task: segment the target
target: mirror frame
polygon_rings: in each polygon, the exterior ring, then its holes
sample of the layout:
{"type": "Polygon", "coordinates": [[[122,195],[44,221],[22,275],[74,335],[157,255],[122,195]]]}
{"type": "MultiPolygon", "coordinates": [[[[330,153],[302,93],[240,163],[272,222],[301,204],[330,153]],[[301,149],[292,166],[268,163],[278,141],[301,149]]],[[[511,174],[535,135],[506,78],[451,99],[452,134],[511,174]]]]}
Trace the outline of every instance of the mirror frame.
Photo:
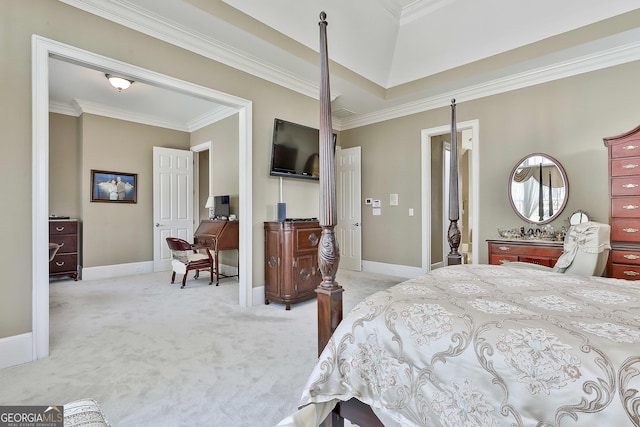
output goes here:
{"type": "Polygon", "coordinates": [[[508,193],[509,201],[513,210],[519,218],[523,220],[528,224],[544,225],[552,222],[558,218],[564,210],[567,204],[569,197],[569,183],[567,175],[561,163],[553,157],[545,153],[541,153],[532,153],[525,156],[519,160],[511,171],[508,182],[508,193]],[[534,156],[538,156],[546,158],[555,164],[559,171],[565,184],[565,196],[563,202],[552,216],[542,221],[534,221],[525,217],[522,213],[517,210],[513,200],[512,189],[512,185],[514,174],[525,160],[534,156]]]}

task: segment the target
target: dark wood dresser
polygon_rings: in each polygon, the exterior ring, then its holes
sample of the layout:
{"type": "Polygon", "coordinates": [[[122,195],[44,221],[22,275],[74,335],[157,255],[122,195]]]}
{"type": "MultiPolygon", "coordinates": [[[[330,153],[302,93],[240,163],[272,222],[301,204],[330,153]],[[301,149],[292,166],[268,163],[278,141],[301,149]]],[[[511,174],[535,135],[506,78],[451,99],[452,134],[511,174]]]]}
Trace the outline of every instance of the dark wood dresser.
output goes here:
{"type": "Polygon", "coordinates": [[[527,240],[508,240],[487,240],[488,244],[488,254],[489,264],[499,265],[508,262],[524,262],[537,264],[550,267],[554,266],[563,251],[563,242],[559,241],[527,240]]]}
{"type": "Polygon", "coordinates": [[[56,219],[54,220],[49,220],[49,241],[60,246],[55,256],[49,263],[49,276],[53,277],[72,276],[77,282],[79,273],[79,221],[76,219],[56,219]]]}
{"type": "Polygon", "coordinates": [[[640,125],[633,130],[617,136],[603,138],[604,144],[608,147],[610,206],[611,243],[612,247],[607,266],[607,277],[635,280],[640,280],[640,125]]]}
{"type": "Polygon", "coordinates": [[[286,310],[290,310],[291,304],[310,299],[316,296],[315,290],[322,280],[318,267],[317,252],[322,229],[317,221],[296,220],[280,222],[264,222],[265,240],[265,304],[269,304],[271,301],[286,304],[286,310]]]}

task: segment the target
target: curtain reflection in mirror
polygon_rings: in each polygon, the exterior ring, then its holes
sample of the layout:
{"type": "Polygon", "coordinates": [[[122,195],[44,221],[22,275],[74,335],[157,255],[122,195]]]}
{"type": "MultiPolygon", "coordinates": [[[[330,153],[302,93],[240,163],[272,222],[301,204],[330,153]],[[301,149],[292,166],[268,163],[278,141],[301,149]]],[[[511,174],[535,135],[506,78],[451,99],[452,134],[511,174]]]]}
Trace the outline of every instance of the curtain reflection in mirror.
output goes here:
{"type": "Polygon", "coordinates": [[[514,205],[521,214],[532,222],[539,222],[551,218],[565,200],[565,186],[563,177],[556,164],[551,160],[543,156],[530,156],[522,162],[514,172],[511,184],[511,194],[514,205]],[[547,177],[546,181],[542,177],[547,177]]]}

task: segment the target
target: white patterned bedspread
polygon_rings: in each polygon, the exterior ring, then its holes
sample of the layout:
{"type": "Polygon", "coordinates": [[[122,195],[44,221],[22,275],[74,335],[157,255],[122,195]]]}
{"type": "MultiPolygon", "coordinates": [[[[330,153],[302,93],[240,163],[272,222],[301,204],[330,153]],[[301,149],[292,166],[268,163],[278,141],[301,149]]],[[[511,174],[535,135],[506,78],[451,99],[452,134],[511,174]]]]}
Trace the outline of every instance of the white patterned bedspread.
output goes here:
{"type": "Polygon", "coordinates": [[[639,426],[640,384],[640,282],[598,278],[588,278],[541,271],[488,265],[465,265],[442,268],[375,294],[357,305],[339,326],[321,356],[306,385],[300,405],[355,397],[372,406],[385,425],[420,426],[639,426]]]}

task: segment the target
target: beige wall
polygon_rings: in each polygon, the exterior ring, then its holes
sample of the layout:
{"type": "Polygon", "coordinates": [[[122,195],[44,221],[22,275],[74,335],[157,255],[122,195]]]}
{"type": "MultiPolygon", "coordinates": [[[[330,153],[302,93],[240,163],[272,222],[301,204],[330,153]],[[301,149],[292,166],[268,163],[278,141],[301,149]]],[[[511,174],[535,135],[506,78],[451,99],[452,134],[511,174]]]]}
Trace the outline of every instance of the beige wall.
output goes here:
{"type": "MultiPolygon", "coordinates": [[[[239,177],[242,172],[238,170],[239,155],[238,144],[239,135],[238,134],[239,118],[236,114],[230,117],[195,131],[191,135],[191,146],[208,142],[212,143],[212,152],[202,152],[200,156],[207,164],[200,163],[200,174],[201,186],[200,190],[202,206],[206,200],[208,194],[215,196],[230,195],[230,214],[239,215],[239,177]],[[211,167],[211,184],[208,183],[209,173],[209,167],[211,167]],[[206,185],[207,193],[203,195],[203,189],[206,185]],[[209,194],[209,185],[211,189],[209,194]]],[[[223,264],[237,266],[237,251],[223,251],[220,255],[220,262],[223,264]]],[[[209,218],[208,208],[204,215],[201,219],[209,218]]]]}
{"type": "MultiPolygon", "coordinates": [[[[522,223],[512,210],[508,200],[507,185],[510,173],[516,162],[530,152],[544,152],[562,162],[568,175],[570,193],[566,209],[553,225],[557,228],[568,224],[566,220],[571,212],[580,209],[587,211],[594,220],[608,222],[607,151],[602,142],[602,137],[620,134],[637,126],[640,120],[637,102],[640,97],[640,85],[635,83],[640,72],[640,61],[468,102],[457,103],[457,121],[479,120],[480,199],[477,203],[480,228],[474,238],[479,240],[480,263],[487,263],[486,239],[496,238],[498,227],[519,227],[522,223]]],[[[384,209],[381,217],[371,217],[363,205],[363,258],[372,261],[419,267],[421,263],[420,152],[420,130],[450,124],[450,108],[446,107],[342,132],[342,147],[362,146],[362,170],[363,196],[387,200],[390,192],[400,193],[398,209],[384,209]],[[415,208],[415,217],[406,216],[409,207],[415,208]]]]}
{"type": "MultiPolygon", "coordinates": [[[[0,124],[6,145],[0,160],[0,179],[15,184],[7,186],[6,199],[12,201],[3,205],[3,219],[0,223],[0,233],[14,244],[10,253],[0,258],[0,270],[5,275],[0,283],[0,338],[31,331],[32,283],[31,239],[32,181],[31,36],[35,34],[147,69],[253,101],[253,225],[253,286],[264,284],[263,253],[263,221],[275,219],[279,185],[278,179],[269,177],[269,161],[273,118],[278,117],[314,127],[318,126],[318,101],[296,93],[203,57],[149,37],[56,1],[35,0],[26,2],[19,0],[4,0],[0,17],[0,26],[4,43],[0,43],[0,55],[3,75],[11,76],[11,84],[4,86],[0,104],[0,124]]],[[[293,215],[317,216],[318,192],[315,183],[286,182],[283,187],[293,215]]],[[[135,242],[135,251],[126,256],[113,255],[113,262],[151,261],[152,257],[150,246],[144,248],[135,242]]],[[[98,265],[102,259],[100,253],[85,253],[85,264],[98,265]]],[[[104,211],[92,214],[109,222],[114,218],[104,211]]],[[[125,159],[124,172],[139,167],[125,159]]],[[[90,165],[83,169],[81,181],[87,181],[90,165]]],[[[142,209],[146,202],[125,209],[142,209]]],[[[96,206],[83,206],[83,209],[95,210],[96,206]]],[[[83,234],[99,232],[90,228],[83,234]]],[[[148,222],[151,231],[152,218],[149,213],[148,222]]],[[[145,234],[142,238],[149,241],[151,237],[145,234]]]]}
{"type": "Polygon", "coordinates": [[[50,113],[49,126],[49,141],[49,214],[79,219],[81,211],[80,199],[81,195],[80,187],[80,165],[79,118],[60,114],[50,113]]]}
{"type": "Polygon", "coordinates": [[[238,216],[239,190],[239,175],[238,164],[239,160],[238,141],[239,118],[237,114],[230,117],[195,131],[190,135],[191,146],[193,146],[208,142],[212,142],[212,152],[203,152],[200,156],[210,160],[210,166],[207,161],[207,169],[200,171],[201,179],[208,178],[208,167],[212,168],[212,181],[210,194],[214,196],[225,195],[230,195],[230,213],[238,216]]]}
{"type": "Polygon", "coordinates": [[[82,193],[82,251],[83,267],[92,267],[153,260],[153,146],[180,149],[189,149],[189,137],[188,133],[83,113],[81,120],[83,124],[81,136],[82,152],[81,181],[82,193]],[[91,169],[137,174],[137,204],[122,204],[90,202],[90,173],[91,169]]]}

